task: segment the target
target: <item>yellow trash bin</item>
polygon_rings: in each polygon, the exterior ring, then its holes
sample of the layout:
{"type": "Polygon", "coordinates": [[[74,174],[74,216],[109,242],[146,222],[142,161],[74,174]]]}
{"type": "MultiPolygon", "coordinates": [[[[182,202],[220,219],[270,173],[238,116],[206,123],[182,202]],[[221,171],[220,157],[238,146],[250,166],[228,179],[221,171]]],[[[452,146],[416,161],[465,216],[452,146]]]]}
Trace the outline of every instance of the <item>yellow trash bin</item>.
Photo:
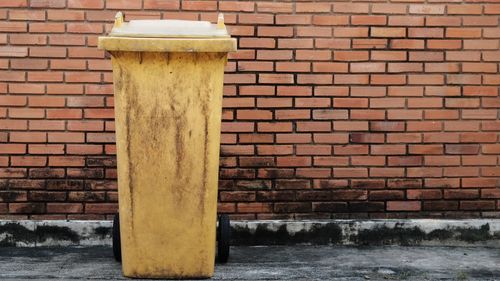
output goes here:
{"type": "Polygon", "coordinates": [[[109,51],[112,57],[115,103],[118,174],[121,253],[123,274],[128,277],[147,278],[207,278],[212,276],[214,271],[218,173],[224,66],[227,61],[227,53],[236,50],[236,41],[228,35],[221,15],[217,24],[199,21],[161,20],[133,20],[124,23],[122,14],[118,13],[112,30],[108,36],[99,38],[99,48],[109,51]]]}

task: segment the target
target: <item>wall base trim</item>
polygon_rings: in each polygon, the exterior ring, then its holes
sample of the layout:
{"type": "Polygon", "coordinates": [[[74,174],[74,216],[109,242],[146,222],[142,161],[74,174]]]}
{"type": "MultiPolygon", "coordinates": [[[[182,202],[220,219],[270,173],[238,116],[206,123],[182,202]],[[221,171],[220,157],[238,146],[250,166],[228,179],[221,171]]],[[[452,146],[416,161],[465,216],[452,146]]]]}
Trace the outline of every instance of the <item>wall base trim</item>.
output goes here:
{"type": "MultiPolygon", "coordinates": [[[[232,231],[232,244],[237,245],[291,245],[298,244],[321,245],[381,245],[428,246],[483,246],[500,248],[500,219],[474,219],[458,220],[424,219],[412,219],[408,220],[307,220],[295,221],[275,220],[231,221],[232,231]]],[[[54,220],[39,221],[23,220],[0,220],[0,246],[32,247],[53,246],[88,246],[111,245],[112,222],[108,221],[88,221],[74,220],[70,221],[54,220]]]]}

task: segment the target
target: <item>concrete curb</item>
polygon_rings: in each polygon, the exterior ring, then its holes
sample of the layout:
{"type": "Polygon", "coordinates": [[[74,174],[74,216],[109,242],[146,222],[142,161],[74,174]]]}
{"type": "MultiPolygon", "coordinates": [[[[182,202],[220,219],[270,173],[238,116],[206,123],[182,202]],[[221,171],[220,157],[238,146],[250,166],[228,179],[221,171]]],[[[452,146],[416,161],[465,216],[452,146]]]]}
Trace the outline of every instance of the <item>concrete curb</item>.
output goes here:
{"type": "MultiPolygon", "coordinates": [[[[232,245],[291,245],[298,244],[321,245],[369,245],[444,246],[484,246],[500,248],[500,219],[441,220],[433,219],[415,219],[411,220],[318,220],[296,221],[267,220],[253,221],[235,221],[231,222],[232,230],[232,245]]],[[[61,221],[57,220],[45,221],[25,221],[0,220],[0,246],[32,247],[53,246],[88,246],[111,245],[112,222],[108,221],[61,221]]]]}

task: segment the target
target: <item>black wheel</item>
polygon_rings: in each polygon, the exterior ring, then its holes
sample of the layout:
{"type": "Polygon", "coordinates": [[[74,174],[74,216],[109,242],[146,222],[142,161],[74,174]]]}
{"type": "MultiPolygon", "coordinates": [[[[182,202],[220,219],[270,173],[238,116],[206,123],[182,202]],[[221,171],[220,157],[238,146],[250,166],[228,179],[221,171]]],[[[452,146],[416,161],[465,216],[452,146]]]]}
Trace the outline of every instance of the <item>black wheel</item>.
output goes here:
{"type": "Polygon", "coordinates": [[[230,220],[228,215],[223,214],[219,216],[218,222],[217,233],[217,259],[216,259],[218,263],[227,263],[229,257],[230,247],[230,237],[231,231],[230,224],[230,220]]]}
{"type": "Polygon", "coordinates": [[[119,215],[118,213],[114,216],[113,223],[112,243],[113,249],[113,254],[116,261],[120,262],[122,261],[121,250],[120,226],[119,218],[119,215]]]}

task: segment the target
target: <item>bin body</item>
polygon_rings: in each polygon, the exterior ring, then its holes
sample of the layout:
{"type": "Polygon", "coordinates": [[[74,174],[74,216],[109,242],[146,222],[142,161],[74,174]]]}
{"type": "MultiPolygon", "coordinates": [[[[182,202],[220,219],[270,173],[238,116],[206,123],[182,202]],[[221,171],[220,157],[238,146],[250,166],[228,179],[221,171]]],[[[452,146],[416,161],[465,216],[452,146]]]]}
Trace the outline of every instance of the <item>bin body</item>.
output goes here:
{"type": "MultiPolygon", "coordinates": [[[[123,274],[128,277],[145,278],[207,278],[212,276],[214,271],[218,174],[223,81],[224,68],[228,53],[215,49],[208,52],[194,52],[190,49],[179,48],[174,51],[160,39],[154,39],[152,44],[145,48],[112,48],[112,40],[101,46],[111,52],[114,84],[120,223],[123,274]],[[167,46],[164,52],[154,49],[155,43],[167,46]]],[[[184,44],[190,40],[176,41],[184,44]]]]}

